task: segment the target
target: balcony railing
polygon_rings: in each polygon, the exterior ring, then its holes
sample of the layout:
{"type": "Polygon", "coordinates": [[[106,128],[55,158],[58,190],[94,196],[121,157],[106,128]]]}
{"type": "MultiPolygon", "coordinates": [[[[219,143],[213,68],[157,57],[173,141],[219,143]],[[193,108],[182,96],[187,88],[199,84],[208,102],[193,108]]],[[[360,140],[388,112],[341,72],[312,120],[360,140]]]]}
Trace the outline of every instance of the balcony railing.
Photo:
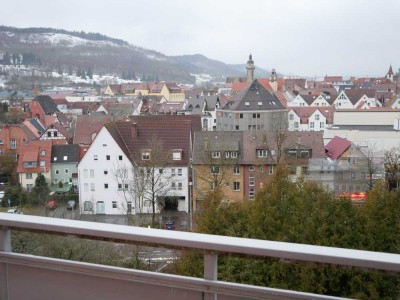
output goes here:
{"type": "Polygon", "coordinates": [[[263,258],[270,257],[288,260],[314,262],[379,270],[400,273],[400,255],[347,249],[239,238],[145,228],[23,215],[0,213],[0,300],[31,299],[149,299],[237,299],[340,299],[335,297],[219,281],[217,277],[218,254],[229,254],[263,258]],[[26,231],[47,234],[51,234],[130,244],[142,244],[200,251],[204,254],[204,278],[196,278],[116,267],[14,253],[11,250],[11,230],[26,231]]]}

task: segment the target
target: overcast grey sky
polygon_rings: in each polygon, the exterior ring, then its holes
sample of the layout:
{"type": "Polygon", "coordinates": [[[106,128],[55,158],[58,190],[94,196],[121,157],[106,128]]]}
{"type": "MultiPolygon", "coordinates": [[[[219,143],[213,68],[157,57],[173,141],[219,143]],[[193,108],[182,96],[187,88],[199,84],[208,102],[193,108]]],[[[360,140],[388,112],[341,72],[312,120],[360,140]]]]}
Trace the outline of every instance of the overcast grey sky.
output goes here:
{"type": "Polygon", "coordinates": [[[229,0],[100,0],[93,1],[75,0],[62,1],[57,0],[12,0],[1,3],[2,14],[0,22],[2,25],[19,27],[50,27],[69,30],[97,32],[116,38],[124,39],[132,44],[158,51],[168,55],[194,54],[198,53],[228,63],[245,63],[251,51],[256,65],[268,69],[275,68],[279,73],[310,76],[338,75],[349,76],[381,76],[385,75],[391,63],[396,71],[400,66],[400,0],[249,0],[245,1],[229,0]]]}

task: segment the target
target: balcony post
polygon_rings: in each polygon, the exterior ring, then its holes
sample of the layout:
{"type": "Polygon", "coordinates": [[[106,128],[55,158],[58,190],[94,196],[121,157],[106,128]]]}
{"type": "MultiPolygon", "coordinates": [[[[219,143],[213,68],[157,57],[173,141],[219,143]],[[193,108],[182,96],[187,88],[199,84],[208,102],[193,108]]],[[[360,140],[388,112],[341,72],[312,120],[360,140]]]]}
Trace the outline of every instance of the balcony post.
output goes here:
{"type": "MultiPolygon", "coordinates": [[[[5,300],[9,299],[8,290],[8,274],[7,265],[5,262],[1,263],[0,264],[0,278],[2,278],[2,280],[0,280],[0,300],[5,300]]],[[[0,227],[0,252],[11,252],[11,247],[10,230],[6,227],[0,227]]]]}
{"type": "MultiPolygon", "coordinates": [[[[217,280],[218,259],[218,255],[214,254],[204,254],[204,278],[208,280],[217,280]]],[[[206,293],[204,299],[211,300],[217,300],[217,294],[215,293],[206,293]]]]}

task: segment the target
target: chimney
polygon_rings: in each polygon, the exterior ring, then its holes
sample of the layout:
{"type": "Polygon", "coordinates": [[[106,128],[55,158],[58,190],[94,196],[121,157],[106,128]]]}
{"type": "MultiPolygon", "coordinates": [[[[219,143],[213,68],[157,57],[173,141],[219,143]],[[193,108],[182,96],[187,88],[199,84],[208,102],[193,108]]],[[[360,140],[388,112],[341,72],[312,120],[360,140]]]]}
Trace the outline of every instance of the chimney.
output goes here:
{"type": "Polygon", "coordinates": [[[131,128],[131,138],[133,139],[137,138],[137,123],[135,122],[133,122],[131,128]]]}

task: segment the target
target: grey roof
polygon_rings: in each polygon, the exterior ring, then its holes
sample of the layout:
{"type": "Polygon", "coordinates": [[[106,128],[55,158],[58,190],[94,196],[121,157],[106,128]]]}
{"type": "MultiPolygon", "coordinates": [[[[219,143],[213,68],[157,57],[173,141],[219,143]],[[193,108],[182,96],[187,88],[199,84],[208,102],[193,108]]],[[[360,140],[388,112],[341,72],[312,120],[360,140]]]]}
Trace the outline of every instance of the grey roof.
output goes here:
{"type": "Polygon", "coordinates": [[[51,97],[46,95],[40,95],[35,98],[34,101],[38,101],[40,104],[45,114],[52,114],[58,112],[60,112],[59,111],[56,105],[53,101],[51,97]]]}
{"type": "Polygon", "coordinates": [[[286,109],[284,107],[276,96],[268,91],[255,79],[250,85],[234,96],[234,98],[223,107],[223,109],[241,111],[279,110],[286,109]]]}
{"type": "Polygon", "coordinates": [[[52,152],[51,163],[77,163],[79,160],[79,145],[75,144],[67,144],[65,145],[53,145],[52,148],[52,152]],[[66,157],[65,161],[64,157],[66,157]],[[56,160],[53,158],[57,158],[56,160]]]}
{"type": "MultiPolygon", "coordinates": [[[[194,138],[193,155],[193,164],[210,163],[207,159],[211,159],[209,152],[212,151],[238,151],[239,153],[238,160],[240,160],[240,156],[241,148],[243,137],[243,133],[238,131],[232,132],[212,131],[206,131],[202,132],[195,132],[194,138]]],[[[223,153],[221,153],[222,158],[223,153]]]]}

